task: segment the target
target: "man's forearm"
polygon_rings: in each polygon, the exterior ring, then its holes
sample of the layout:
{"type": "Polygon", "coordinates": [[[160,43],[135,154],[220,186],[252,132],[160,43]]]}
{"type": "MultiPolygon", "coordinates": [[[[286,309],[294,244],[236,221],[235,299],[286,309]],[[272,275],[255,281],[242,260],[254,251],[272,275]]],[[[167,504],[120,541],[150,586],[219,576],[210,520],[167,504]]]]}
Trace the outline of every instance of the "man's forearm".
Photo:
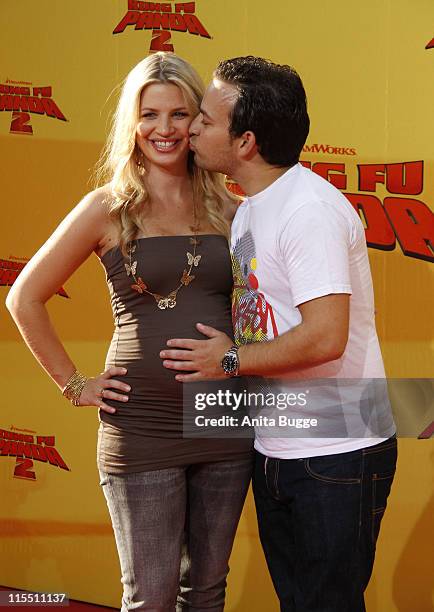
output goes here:
{"type": "MultiPolygon", "coordinates": [[[[240,375],[254,375],[276,377],[288,372],[315,366],[338,359],[344,352],[348,338],[349,306],[349,294],[335,294],[326,296],[301,304],[299,308],[302,319],[301,323],[271,341],[242,345],[238,350],[240,375]]],[[[171,339],[167,342],[168,348],[160,352],[164,367],[180,371],[175,376],[176,380],[183,382],[190,382],[208,379],[216,379],[226,377],[220,362],[233,341],[225,334],[209,326],[197,324],[197,328],[208,340],[179,339],[171,339]]]]}
{"type": "Polygon", "coordinates": [[[270,341],[254,343],[241,346],[238,353],[239,357],[241,375],[278,376],[291,371],[316,366],[339,358],[343,352],[343,348],[323,334],[310,330],[302,323],[289,331],[270,341]]]}

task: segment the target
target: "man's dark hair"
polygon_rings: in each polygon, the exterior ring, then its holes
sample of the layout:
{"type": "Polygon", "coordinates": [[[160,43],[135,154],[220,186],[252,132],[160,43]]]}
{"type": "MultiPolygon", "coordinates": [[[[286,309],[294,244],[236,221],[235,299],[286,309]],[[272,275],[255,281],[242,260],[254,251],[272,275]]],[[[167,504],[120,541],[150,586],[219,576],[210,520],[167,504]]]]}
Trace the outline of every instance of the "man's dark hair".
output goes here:
{"type": "Polygon", "coordinates": [[[309,120],[305,90],[298,74],[291,66],[279,65],[267,60],[252,56],[247,56],[225,60],[220,63],[214,73],[215,78],[237,87],[239,94],[229,118],[230,122],[229,131],[232,137],[239,137],[246,131],[252,131],[255,135],[260,154],[267,163],[278,166],[291,166],[297,163],[309,131],[309,120]]]}

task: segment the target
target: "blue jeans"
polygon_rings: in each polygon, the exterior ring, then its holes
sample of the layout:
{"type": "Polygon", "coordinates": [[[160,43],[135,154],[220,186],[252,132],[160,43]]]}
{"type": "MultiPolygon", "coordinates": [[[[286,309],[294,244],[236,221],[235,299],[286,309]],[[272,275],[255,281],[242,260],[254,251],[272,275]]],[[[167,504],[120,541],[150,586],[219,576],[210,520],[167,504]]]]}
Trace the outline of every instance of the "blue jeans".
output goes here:
{"type": "Polygon", "coordinates": [[[252,459],[240,459],[120,475],[100,472],[102,486],[107,502],[115,535],[121,568],[123,585],[122,612],[137,610],[152,612],[165,612],[198,610],[221,612],[224,608],[226,577],[229,570],[228,563],[236,530],[251,477],[252,459]]]}
{"type": "Polygon", "coordinates": [[[372,572],[377,538],[395,471],[397,452],[397,443],[394,437],[376,445],[347,453],[291,460],[267,458],[256,451],[253,485],[260,537],[270,573],[279,599],[282,612],[365,612],[364,593],[372,572]]]}

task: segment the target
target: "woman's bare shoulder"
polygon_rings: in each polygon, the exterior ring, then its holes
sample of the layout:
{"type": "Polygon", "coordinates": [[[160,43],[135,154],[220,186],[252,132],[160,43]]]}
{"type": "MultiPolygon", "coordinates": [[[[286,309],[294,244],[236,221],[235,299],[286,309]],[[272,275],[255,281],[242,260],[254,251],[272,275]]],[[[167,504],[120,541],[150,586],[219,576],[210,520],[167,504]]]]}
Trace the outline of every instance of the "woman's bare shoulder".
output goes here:
{"type": "Polygon", "coordinates": [[[95,221],[98,221],[101,225],[101,238],[98,243],[98,247],[95,251],[100,258],[110,249],[117,245],[119,238],[119,233],[118,229],[110,217],[110,210],[113,196],[111,190],[110,185],[106,184],[90,192],[85,196],[88,206],[92,208],[96,217],[95,221]]]}
{"type": "Polygon", "coordinates": [[[107,215],[108,217],[110,207],[111,197],[112,199],[110,186],[107,184],[93,190],[89,192],[84,196],[82,200],[87,206],[92,207],[92,211],[94,214],[107,215]]]}

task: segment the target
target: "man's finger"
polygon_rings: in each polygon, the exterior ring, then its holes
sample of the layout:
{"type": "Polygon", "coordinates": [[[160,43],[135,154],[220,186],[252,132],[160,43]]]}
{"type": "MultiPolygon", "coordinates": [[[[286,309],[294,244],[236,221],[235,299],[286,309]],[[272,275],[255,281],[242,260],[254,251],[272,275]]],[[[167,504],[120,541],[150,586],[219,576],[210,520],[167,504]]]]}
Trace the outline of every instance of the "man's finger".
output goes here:
{"type": "Polygon", "coordinates": [[[197,346],[203,341],[191,339],[187,339],[183,338],[185,339],[169,339],[166,344],[170,347],[189,349],[191,350],[198,347],[197,346]]]}
{"type": "Polygon", "coordinates": [[[210,326],[205,325],[201,323],[197,323],[196,326],[199,331],[203,334],[209,338],[213,338],[223,334],[224,333],[210,326]]]}
{"type": "Polygon", "coordinates": [[[179,374],[175,376],[175,379],[179,382],[192,382],[206,380],[206,377],[204,376],[199,372],[193,372],[195,373],[187,374],[179,374]]]}
{"type": "Polygon", "coordinates": [[[173,360],[191,361],[192,357],[192,353],[191,350],[182,350],[167,349],[160,351],[160,357],[164,359],[173,360]]]}
{"type": "Polygon", "coordinates": [[[162,362],[164,367],[175,370],[184,371],[194,372],[196,368],[192,361],[181,361],[165,360],[162,362]]]}

